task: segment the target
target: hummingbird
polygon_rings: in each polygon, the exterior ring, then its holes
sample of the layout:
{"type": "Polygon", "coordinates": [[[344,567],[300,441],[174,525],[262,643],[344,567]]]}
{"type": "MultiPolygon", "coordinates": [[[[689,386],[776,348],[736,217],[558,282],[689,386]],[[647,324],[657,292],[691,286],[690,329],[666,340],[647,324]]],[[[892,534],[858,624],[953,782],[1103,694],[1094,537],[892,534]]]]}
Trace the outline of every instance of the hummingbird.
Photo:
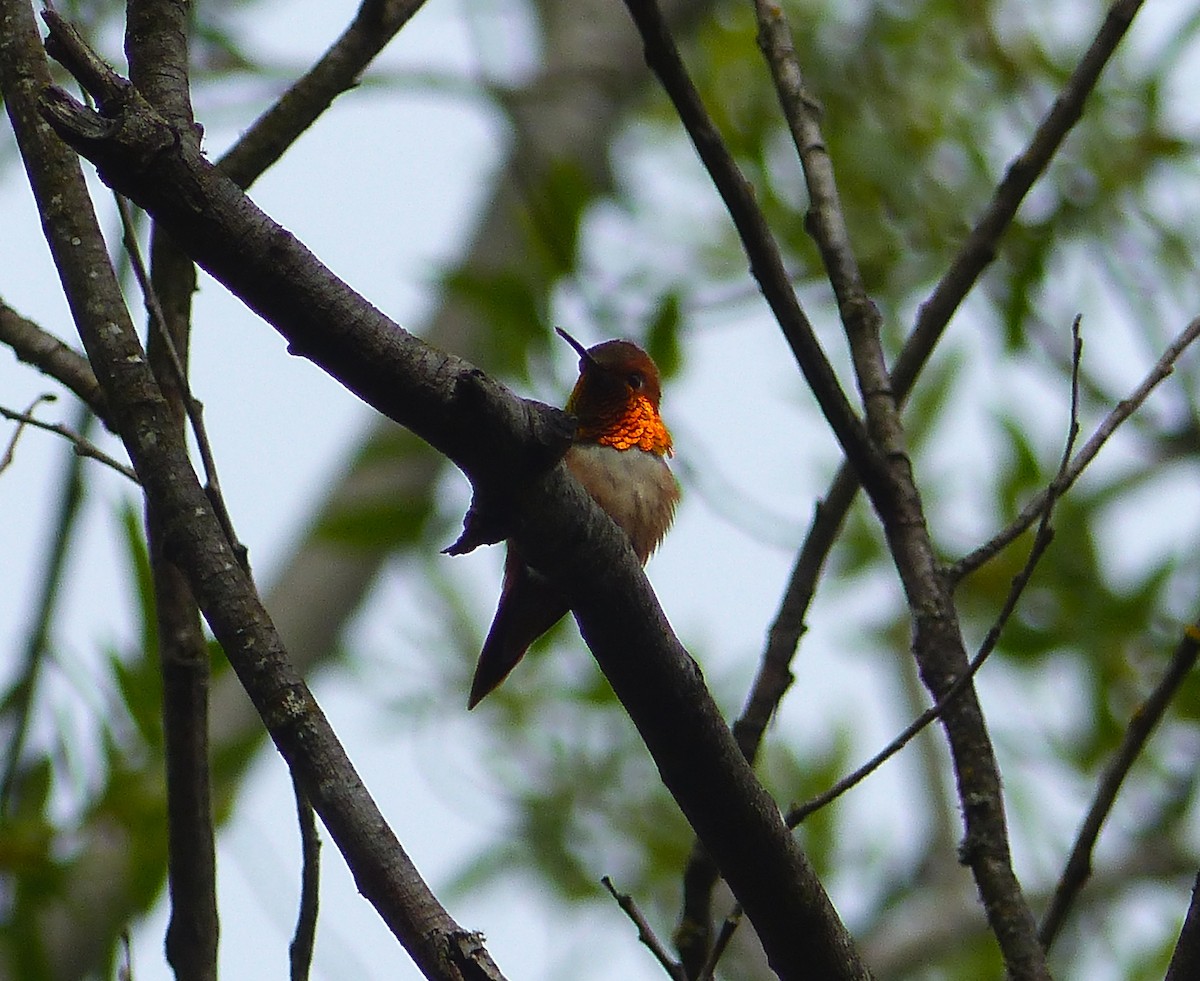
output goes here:
{"type": "MultiPolygon", "coordinates": [[[[644,565],[670,527],[679,498],[679,487],[665,460],[673,453],[672,438],[659,413],[661,394],[658,368],[647,352],[628,340],[609,340],[587,349],[562,329],[556,330],[579,354],[579,376],[564,409],[576,419],[575,435],[563,459],[568,469],[600,507],[625,531],[640,562],[644,565]]],[[[477,663],[467,708],[472,709],[504,680],[535,640],[544,634],[569,611],[569,603],[540,573],[528,565],[510,541],[498,607],[477,663]]]]}

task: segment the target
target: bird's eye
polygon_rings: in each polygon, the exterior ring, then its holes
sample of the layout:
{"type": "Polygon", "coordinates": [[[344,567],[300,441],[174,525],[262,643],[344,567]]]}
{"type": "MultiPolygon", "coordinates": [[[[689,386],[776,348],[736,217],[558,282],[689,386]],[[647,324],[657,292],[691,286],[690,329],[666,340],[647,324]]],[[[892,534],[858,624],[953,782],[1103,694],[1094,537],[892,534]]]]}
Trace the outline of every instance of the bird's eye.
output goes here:
{"type": "Polygon", "coordinates": [[[643,375],[638,372],[633,372],[628,379],[628,383],[631,389],[635,391],[639,391],[644,387],[645,379],[643,375]]]}

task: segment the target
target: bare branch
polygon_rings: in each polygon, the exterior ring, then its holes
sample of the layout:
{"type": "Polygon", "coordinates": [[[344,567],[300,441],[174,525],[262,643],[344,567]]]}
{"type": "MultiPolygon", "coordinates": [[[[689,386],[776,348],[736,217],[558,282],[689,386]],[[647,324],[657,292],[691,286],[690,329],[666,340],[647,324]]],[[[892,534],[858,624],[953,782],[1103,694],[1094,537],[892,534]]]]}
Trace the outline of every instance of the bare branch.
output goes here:
{"type": "Polygon", "coordinates": [[[889,759],[895,755],[932,722],[941,717],[948,705],[966,689],[994,649],[1003,628],[1015,610],[1016,604],[1026,587],[1036,565],[1051,541],[1052,536],[1048,529],[1036,538],[1020,574],[1014,577],[1002,608],[967,670],[937,702],[920,715],[889,743],[860,767],[805,803],[789,810],[786,819],[790,827],[796,827],[816,811],[826,806],[860,783],[889,759]]]}
{"type": "Polygon", "coordinates": [[[0,341],[10,346],[18,359],[34,366],[72,391],[103,421],[107,418],[107,410],[102,391],[86,358],[53,335],[0,301],[0,341]]]}
{"type": "MultiPolygon", "coordinates": [[[[0,462],[0,472],[11,462],[11,455],[22,428],[28,425],[60,436],[71,442],[79,456],[94,459],[136,483],[140,482],[134,470],[109,456],[84,437],[62,424],[45,422],[26,412],[22,413],[0,406],[0,416],[19,423],[19,427],[12,439],[4,457],[0,462]]],[[[33,404],[30,409],[42,401],[53,401],[55,397],[51,395],[41,395],[33,404]]]]}
{"type": "Polygon", "coordinates": [[[293,776],[293,782],[302,847],[301,889],[298,916],[293,938],[289,947],[290,971],[290,981],[307,981],[311,966],[317,921],[319,901],[320,855],[320,837],[316,826],[314,812],[299,782],[293,776]]]}
{"type": "MultiPolygon", "coordinates": [[[[955,310],[994,256],[995,247],[1030,189],[1079,118],[1083,105],[1141,3],[1119,0],[1110,10],[1097,35],[1036,130],[1029,144],[1012,160],[994,196],[928,300],[922,304],[914,330],[907,340],[891,373],[895,397],[903,403],[955,310]]],[[[852,468],[843,463],[817,508],[785,590],[755,682],[737,725],[742,749],[753,759],[766,724],[791,681],[789,665],[804,630],[804,619],[824,564],[859,486],[852,468]]],[[[1030,512],[1032,521],[1042,510],[1034,507],[1030,512]]]]}
{"type": "Polygon", "coordinates": [[[602,876],[601,882],[622,910],[638,929],[638,938],[653,954],[667,975],[675,981],[689,981],[682,965],[676,962],[659,939],[630,895],[618,891],[608,876],[602,876]]]}
{"type": "Polygon", "coordinates": [[[643,39],[647,61],[662,83],[737,227],[753,273],[791,348],[801,370],[850,463],[867,485],[878,481],[883,465],[860,420],[847,398],[793,290],[774,239],[747,180],[743,176],[711,120],[685,68],[668,27],[655,0],[625,0],[643,39]]]}
{"type": "Polygon", "coordinates": [[[1050,521],[1054,506],[1060,495],[1052,490],[1068,465],[1079,430],[1079,384],[1082,347],[1079,330],[1080,319],[1077,315],[1072,325],[1073,341],[1072,373],[1068,430],[1058,474],[1047,490],[1037,532],[1023,567],[1013,579],[1000,611],[984,638],[968,669],[935,704],[920,715],[891,742],[863,765],[825,791],[802,805],[788,810],[787,821],[790,827],[796,827],[814,812],[827,805],[863,780],[903,748],[920,732],[943,714],[947,706],[965,690],[996,647],[1002,634],[1029,582],[1038,563],[1050,544],[1053,536],[1050,521]]]}
{"type": "Polygon", "coordinates": [[[1087,812],[1071,852],[1042,921],[1038,937],[1048,951],[1058,935],[1072,904],[1091,873],[1091,857],[1104,823],[1114,804],[1123,782],[1181,686],[1195,666],[1200,650],[1200,620],[1184,629],[1163,677],[1143,703],[1134,711],[1119,746],[1101,776],[1094,799],[1087,812]]]}
{"type": "Polygon", "coordinates": [[[1185,350],[1200,334],[1200,316],[1188,324],[1170,344],[1141,383],[1109,413],[1071,461],[1069,466],[1058,475],[1053,485],[1032,499],[1012,522],[985,543],[949,567],[945,573],[954,583],[979,568],[1027,530],[1042,512],[1047,497],[1052,494],[1061,495],[1075,482],[1118,428],[1137,411],[1157,386],[1171,374],[1175,363],[1185,350]]]}
{"type": "MultiPolygon", "coordinates": [[[[871,495],[884,522],[913,610],[936,610],[945,630],[931,620],[928,638],[940,633],[944,644],[917,644],[915,650],[925,675],[931,669],[930,654],[942,645],[949,658],[927,682],[940,702],[960,671],[953,662],[966,661],[949,597],[939,579],[907,460],[897,408],[939,338],[951,313],[991,257],[993,243],[1012,218],[1018,204],[1078,117],[1082,101],[1123,32],[1112,14],[1059,101],[1035,136],[1026,156],[1014,162],[991,207],[935,293],[936,303],[927,303],[897,365],[894,379],[889,377],[879,340],[879,314],[865,293],[849,241],[813,98],[805,91],[782,9],[768,0],[758,0],[759,42],[769,63],[784,112],[803,164],[812,205],[808,226],[819,246],[847,331],[872,436],[881,443],[897,479],[886,499],[871,495]]],[[[996,768],[974,698],[962,704],[963,729],[951,718],[946,719],[952,746],[972,745],[979,758],[966,760],[954,752],[963,800],[995,798],[989,818],[972,829],[972,808],[965,807],[968,841],[989,840],[1005,856],[1001,864],[982,859],[975,867],[988,911],[1013,913],[1008,924],[993,924],[1012,969],[1016,960],[1033,965],[1034,977],[1044,972],[1033,936],[1033,922],[1010,867],[998,779],[984,778],[996,768]],[[967,788],[981,778],[991,789],[967,788]],[[1006,867],[1008,871],[994,878],[985,872],[1006,867]]],[[[742,719],[736,725],[743,750],[752,759],[765,724],[792,679],[788,665],[803,629],[803,617],[822,566],[855,492],[856,479],[844,465],[818,512],[797,563],[742,719]]],[[[697,851],[692,861],[704,861],[697,851]]]]}
{"type": "MultiPolygon", "coordinates": [[[[881,479],[865,487],[879,516],[910,608],[913,625],[913,651],[924,683],[936,701],[941,701],[970,669],[949,584],[941,576],[907,448],[907,441],[881,341],[882,316],[866,292],[849,242],[836,184],[812,98],[804,92],[784,14],[777,5],[759,2],[759,43],[767,57],[800,156],[811,201],[808,227],[817,242],[838,301],[872,442],[886,462],[881,479]]],[[[1012,868],[998,768],[980,704],[970,688],[946,704],[940,717],[950,746],[966,831],[959,854],[972,871],[1011,978],[1048,978],[1043,952],[1037,943],[1033,917],[1012,868]]]]}

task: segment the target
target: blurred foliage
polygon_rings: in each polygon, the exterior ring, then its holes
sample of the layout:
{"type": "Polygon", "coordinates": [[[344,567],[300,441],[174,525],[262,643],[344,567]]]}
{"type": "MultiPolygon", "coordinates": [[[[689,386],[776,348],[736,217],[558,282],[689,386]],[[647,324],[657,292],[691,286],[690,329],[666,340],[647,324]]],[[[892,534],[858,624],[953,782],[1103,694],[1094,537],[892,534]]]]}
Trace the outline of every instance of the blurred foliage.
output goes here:
{"type": "MultiPolygon", "coordinates": [[[[1011,519],[1054,476],[1066,433],[1070,363],[1062,355],[1073,315],[1084,312],[1083,434],[1130,386],[1094,369],[1087,352],[1123,344],[1100,314],[1118,308],[1149,356],[1195,311],[1200,237],[1196,122],[1179,103],[1200,30],[1198,11],[1161,37],[1117,58],[1088,102],[1084,117],[1004,238],[995,261],[912,397],[905,416],[936,539],[948,562],[1011,519]],[[968,403],[985,419],[987,463],[944,441],[950,419],[968,403]],[[960,512],[971,516],[967,531],[948,527],[960,512]]],[[[856,253],[896,351],[918,308],[1085,48],[1104,8],[1087,0],[1050,8],[1010,0],[841,3],[797,0],[786,4],[807,86],[819,103],[856,253]]],[[[746,289],[746,258],[660,92],[645,96],[612,151],[616,190],[567,161],[527,172],[519,191],[524,248],[493,267],[451,266],[439,278],[445,300],[469,308],[480,326],[480,363],[518,383],[545,369],[554,326],[573,316],[644,342],[667,375],[686,371],[690,332],[700,329],[706,298],[746,289]],[[675,193],[657,198],[628,167],[633,156],[669,175],[675,193]],[[597,246],[599,218],[617,225],[629,252],[597,246]]],[[[1062,705],[1062,716],[991,718],[1012,800],[1038,801],[1038,781],[1050,779],[1081,807],[1137,707],[1160,676],[1178,633],[1180,610],[1200,616],[1200,542],[1181,539],[1151,561],[1128,567],[1114,506],[1156,498],[1175,463],[1195,477],[1200,439],[1193,399],[1174,389],[1122,432],[1120,450],[1137,465],[1096,469],[1056,505],[1054,543],[979,683],[1013,685],[1032,706],[1062,705]]],[[[691,836],[603,681],[583,659],[547,658],[533,652],[520,685],[505,685],[487,700],[490,769],[511,802],[502,832],[461,869],[458,889],[505,888],[529,878],[562,902],[609,903],[597,879],[607,873],[670,935],[691,836]]],[[[161,755],[152,599],[136,514],[123,516],[131,591],[141,618],[139,648],[111,653],[111,684],[120,713],[96,720],[102,775],[65,808],[53,804],[71,778],[59,746],[30,748],[15,805],[0,823],[0,871],[8,884],[0,943],[21,977],[46,977],[44,953],[26,942],[38,911],[68,903],[77,870],[67,844],[114,827],[124,835],[129,896],[114,904],[113,950],[120,925],[151,902],[163,882],[161,755]]],[[[802,293],[821,289],[819,257],[804,229],[804,184],[755,40],[751,5],[722,3],[684,40],[685,57],[709,109],[752,184],[802,293]]],[[[1196,866],[1194,758],[1181,767],[1179,748],[1200,736],[1200,682],[1190,677],[1126,792],[1147,807],[1123,816],[1127,850],[1123,878],[1083,898],[1088,937],[1113,936],[1106,977],[1161,977],[1175,925],[1147,947],[1120,942],[1121,912],[1149,882],[1179,887],[1196,866]],[[1168,854],[1138,871],[1139,848],[1168,854]]],[[[446,544],[450,515],[436,478],[400,495],[392,487],[313,521],[321,540],[412,555],[429,603],[444,615],[429,684],[458,706],[486,615],[422,560],[446,544]]],[[[853,795],[811,817],[800,833],[819,870],[836,882],[888,884],[862,889],[857,921],[867,951],[919,899],[960,904],[962,878],[934,832],[900,850],[867,835],[853,795]]],[[[769,730],[759,770],[783,806],[821,791],[876,748],[862,742],[858,715],[846,715],[800,746],[769,730]]],[[[876,962],[879,978],[983,978],[1000,976],[994,945],[982,930],[943,936],[929,917],[907,928],[921,961],[876,962]]],[[[1071,840],[1049,809],[1015,804],[1009,816],[1029,895],[1044,902],[1071,840]]],[[[241,3],[197,7],[197,61],[211,80],[263,70],[234,27],[241,3]]],[[[969,645],[986,633],[1030,545],[1027,535],[962,583],[957,597],[969,645]]],[[[830,593],[892,573],[873,515],[860,503],[851,514],[828,573],[830,593]]],[[[901,690],[908,617],[896,601],[873,610],[851,642],[872,670],[901,690]]],[[[955,805],[943,786],[917,784],[897,807],[915,828],[958,827],[955,805]]],[[[408,461],[426,452],[411,436],[376,435],[348,465],[356,469],[408,461]]],[[[228,815],[252,745],[217,754],[218,813],[228,815]]],[[[1059,978],[1092,978],[1096,964],[1067,936],[1054,957],[1059,978]]],[[[117,4],[73,2],[64,13],[97,31],[116,23],[117,4]]],[[[431,720],[437,697],[393,700],[395,712],[431,720]]],[[[750,952],[736,952],[723,977],[764,977],[750,952]]],[[[722,705],[739,705],[744,695],[730,678],[711,679],[722,705]]],[[[562,646],[572,634],[563,627],[540,646],[562,646]]],[[[1177,887],[1163,920],[1182,914],[1177,887]]]]}

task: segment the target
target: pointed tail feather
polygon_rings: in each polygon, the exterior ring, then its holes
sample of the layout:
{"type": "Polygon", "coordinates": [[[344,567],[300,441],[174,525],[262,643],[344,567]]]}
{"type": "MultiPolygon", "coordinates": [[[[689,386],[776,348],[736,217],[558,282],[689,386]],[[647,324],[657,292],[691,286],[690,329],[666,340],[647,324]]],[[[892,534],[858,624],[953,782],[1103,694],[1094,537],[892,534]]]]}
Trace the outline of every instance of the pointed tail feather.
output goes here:
{"type": "Polygon", "coordinates": [[[549,586],[543,578],[518,560],[514,561],[510,550],[503,588],[496,614],[478,660],[468,701],[468,709],[472,709],[502,682],[526,653],[531,644],[564,616],[569,608],[558,592],[549,586]]]}

